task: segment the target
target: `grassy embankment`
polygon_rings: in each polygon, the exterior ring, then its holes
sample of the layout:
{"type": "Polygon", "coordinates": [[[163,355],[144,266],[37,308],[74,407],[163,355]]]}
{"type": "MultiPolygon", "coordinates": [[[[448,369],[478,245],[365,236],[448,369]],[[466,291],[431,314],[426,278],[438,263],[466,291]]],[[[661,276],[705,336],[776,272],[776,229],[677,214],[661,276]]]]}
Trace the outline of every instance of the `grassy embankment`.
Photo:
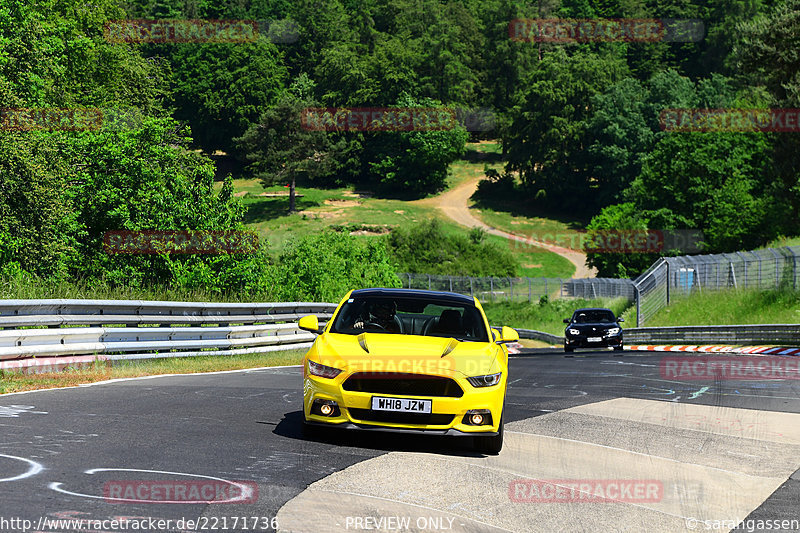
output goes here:
{"type": "Polygon", "coordinates": [[[185,357],[140,361],[128,361],[116,363],[112,366],[104,362],[98,362],[83,368],[71,368],[61,372],[34,374],[25,374],[0,370],[0,394],[42,389],[68,387],[112,379],[137,377],[168,374],[185,374],[224,371],[298,364],[306,350],[291,350],[291,351],[218,357],[185,357]]]}
{"type": "MultiPolygon", "coordinates": [[[[373,238],[387,233],[393,227],[412,225],[433,218],[438,218],[447,232],[467,235],[469,230],[452,222],[428,202],[375,197],[371,193],[347,188],[325,189],[298,186],[297,191],[302,197],[297,198],[298,214],[287,215],[288,197],[267,195],[285,195],[289,189],[279,185],[265,188],[256,180],[234,179],[235,194],[240,197],[247,208],[245,223],[270,243],[270,248],[277,252],[283,249],[291,238],[316,233],[332,226],[338,226],[364,238],[373,238]]],[[[515,247],[501,237],[486,235],[486,241],[509,248],[518,260],[518,276],[570,278],[575,269],[568,260],[556,254],[537,247],[515,247]]],[[[483,175],[485,161],[484,154],[499,151],[497,144],[470,143],[465,159],[453,162],[447,188],[452,188],[483,175]]],[[[499,168],[500,163],[491,163],[499,168]]]]}

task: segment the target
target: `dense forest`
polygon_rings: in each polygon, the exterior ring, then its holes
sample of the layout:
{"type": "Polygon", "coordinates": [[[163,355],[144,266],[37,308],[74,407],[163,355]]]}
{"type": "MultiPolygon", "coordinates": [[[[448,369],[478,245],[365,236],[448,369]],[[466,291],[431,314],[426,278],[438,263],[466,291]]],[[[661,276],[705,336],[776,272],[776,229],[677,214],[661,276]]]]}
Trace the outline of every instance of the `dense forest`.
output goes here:
{"type": "MultiPolygon", "coordinates": [[[[103,234],[111,230],[243,230],[243,209],[228,178],[221,190],[214,189],[215,159],[225,153],[239,173],[277,184],[294,177],[320,187],[350,185],[414,199],[444,188],[448,165],[461,154],[467,139],[499,138],[508,164],[481,189],[585,214],[591,229],[701,229],[707,252],[731,251],[758,246],[778,236],[800,234],[800,137],[798,133],[749,131],[670,132],[659,123],[664,108],[800,108],[800,0],[673,0],[540,0],[531,3],[512,0],[156,0],[144,1],[0,0],[0,105],[4,113],[0,137],[0,275],[47,279],[97,279],[126,284],[170,283],[190,287],[256,292],[289,285],[286,298],[323,297],[312,290],[314,274],[303,257],[320,257],[326,268],[371,284],[392,284],[392,265],[378,244],[347,241],[347,236],[325,235],[297,244],[278,258],[271,256],[266,242],[257,253],[220,255],[116,255],[103,252],[103,234]],[[493,111],[494,129],[396,132],[308,131],[300,126],[300,112],[307,107],[438,107],[493,111]],[[669,42],[547,42],[509,38],[509,26],[515,19],[688,19],[702,22],[703,38],[669,42]],[[207,19],[259,21],[257,38],[244,42],[127,43],[107,38],[107,23],[127,19],[207,19]],[[119,125],[73,131],[10,127],[10,109],[90,108],[137,119],[119,125]]],[[[630,275],[649,265],[650,256],[590,254],[589,261],[605,275],[630,275]]]]}

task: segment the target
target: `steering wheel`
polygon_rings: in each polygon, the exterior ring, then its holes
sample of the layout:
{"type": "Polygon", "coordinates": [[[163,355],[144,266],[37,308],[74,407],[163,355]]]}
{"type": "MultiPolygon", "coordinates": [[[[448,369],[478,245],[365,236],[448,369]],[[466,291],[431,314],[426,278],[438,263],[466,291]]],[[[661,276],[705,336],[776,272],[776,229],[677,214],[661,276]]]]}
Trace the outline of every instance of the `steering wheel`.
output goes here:
{"type": "Polygon", "coordinates": [[[373,322],[366,322],[364,325],[364,329],[368,329],[366,327],[373,326],[380,329],[384,331],[388,331],[389,330],[385,327],[377,323],[373,322]]]}

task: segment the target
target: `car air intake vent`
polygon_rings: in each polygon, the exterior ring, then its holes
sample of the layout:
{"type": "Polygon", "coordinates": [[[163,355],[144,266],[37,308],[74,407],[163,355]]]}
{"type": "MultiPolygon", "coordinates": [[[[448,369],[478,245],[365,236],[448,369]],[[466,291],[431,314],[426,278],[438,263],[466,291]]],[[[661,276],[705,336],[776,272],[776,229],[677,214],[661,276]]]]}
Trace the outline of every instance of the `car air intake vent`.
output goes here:
{"type": "Polygon", "coordinates": [[[367,409],[350,408],[349,411],[352,417],[357,420],[368,422],[396,423],[401,424],[426,425],[448,425],[454,420],[454,415],[450,414],[434,414],[410,413],[383,411],[374,411],[367,409]]]}
{"type": "Polygon", "coordinates": [[[409,396],[438,397],[463,397],[463,391],[453,379],[442,377],[418,374],[398,373],[376,373],[360,372],[352,375],[343,383],[343,389],[348,391],[409,396]]]}

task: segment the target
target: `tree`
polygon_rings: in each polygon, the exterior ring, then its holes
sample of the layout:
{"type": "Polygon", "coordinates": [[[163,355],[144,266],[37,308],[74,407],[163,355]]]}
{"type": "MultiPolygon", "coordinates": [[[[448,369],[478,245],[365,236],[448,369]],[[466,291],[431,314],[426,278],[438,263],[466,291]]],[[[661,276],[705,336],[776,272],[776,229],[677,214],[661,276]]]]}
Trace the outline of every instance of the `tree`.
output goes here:
{"type": "Polygon", "coordinates": [[[200,44],[194,43],[170,45],[176,47],[170,56],[174,75],[174,85],[173,94],[177,108],[175,114],[176,118],[186,121],[191,127],[195,141],[206,153],[220,150],[230,153],[235,151],[234,138],[242,136],[258,119],[263,110],[274,103],[283,91],[288,74],[280,53],[275,45],[260,37],[256,42],[240,44],[200,44]]]}
{"type": "MultiPolygon", "coordinates": [[[[449,129],[422,131],[396,132],[378,132],[366,134],[363,159],[368,166],[367,171],[370,178],[379,183],[383,192],[398,196],[421,196],[440,190],[445,186],[449,166],[464,150],[468,135],[463,127],[457,124],[449,129]]],[[[430,99],[416,100],[406,95],[397,102],[397,106],[403,108],[442,108],[440,103],[430,99]]]]}
{"type": "Polygon", "coordinates": [[[313,179],[329,175],[336,170],[336,151],[344,148],[341,143],[334,144],[326,131],[311,131],[303,127],[301,119],[305,108],[314,107],[314,102],[303,98],[294,91],[288,91],[278,100],[277,104],[262,114],[258,123],[250,127],[244,135],[236,140],[250,162],[247,169],[266,186],[282,183],[288,183],[290,187],[289,204],[289,213],[296,212],[295,194],[296,180],[300,178],[313,179]]]}
{"type": "Polygon", "coordinates": [[[595,201],[585,148],[591,143],[587,136],[589,119],[593,111],[592,97],[602,92],[625,77],[627,69],[622,59],[614,55],[601,55],[591,52],[569,54],[561,47],[545,55],[523,85],[520,104],[515,106],[511,112],[512,121],[508,141],[509,171],[518,171],[527,190],[536,198],[546,198],[550,201],[563,203],[569,207],[593,205],[595,201]]]}

